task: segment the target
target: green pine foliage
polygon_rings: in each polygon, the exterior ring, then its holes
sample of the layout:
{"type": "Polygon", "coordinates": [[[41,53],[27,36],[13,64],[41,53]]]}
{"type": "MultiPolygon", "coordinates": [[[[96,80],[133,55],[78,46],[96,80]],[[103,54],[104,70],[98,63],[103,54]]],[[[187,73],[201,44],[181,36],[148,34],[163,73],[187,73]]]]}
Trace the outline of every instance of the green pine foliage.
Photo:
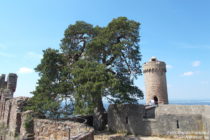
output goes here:
{"type": "Polygon", "coordinates": [[[71,114],[73,109],[75,114],[87,114],[94,113],[94,109],[100,112],[104,111],[102,100],[102,98],[107,98],[112,103],[131,103],[136,104],[139,99],[143,98],[143,93],[138,87],[134,85],[134,80],[139,75],[141,75],[141,64],[140,66],[141,56],[139,46],[139,29],[140,23],[130,20],[125,17],[121,17],[114,19],[105,27],[94,26],[82,21],[77,21],[75,24],[71,25],[65,30],[64,37],[61,41],[60,50],[51,49],[43,50],[44,54],[40,64],[39,64],[35,70],[39,73],[40,78],[35,89],[32,93],[34,95],[29,102],[27,108],[33,110],[42,116],[49,117],[60,117],[61,114],[71,114]]]}

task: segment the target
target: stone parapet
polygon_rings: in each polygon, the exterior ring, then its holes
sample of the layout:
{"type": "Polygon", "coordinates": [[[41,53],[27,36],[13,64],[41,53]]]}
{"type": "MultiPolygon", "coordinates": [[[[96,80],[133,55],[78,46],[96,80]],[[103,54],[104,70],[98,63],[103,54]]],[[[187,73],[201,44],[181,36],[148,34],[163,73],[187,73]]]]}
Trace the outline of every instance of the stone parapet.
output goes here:
{"type": "Polygon", "coordinates": [[[4,126],[7,131],[7,136],[14,137],[18,137],[25,140],[69,140],[69,136],[71,139],[78,140],[94,140],[94,129],[91,127],[89,127],[82,123],[79,123],[71,121],[59,121],[55,120],[39,119],[33,119],[32,117],[32,121],[28,122],[28,117],[33,116],[33,112],[31,111],[26,111],[25,113],[23,109],[26,104],[29,98],[25,97],[18,97],[2,102],[0,102],[0,124],[4,126]],[[25,124],[26,122],[30,124],[28,129],[25,124]]]}
{"type": "Polygon", "coordinates": [[[53,120],[39,119],[35,119],[34,122],[34,132],[35,140],[68,140],[72,139],[79,140],[93,140],[93,132],[94,132],[93,128],[92,128],[80,123],[69,121],[59,121],[53,120]]]}
{"type": "Polygon", "coordinates": [[[143,73],[150,72],[166,72],[166,66],[165,62],[158,61],[156,62],[148,62],[143,65],[144,69],[143,68],[143,73]]]}
{"type": "Polygon", "coordinates": [[[210,140],[210,106],[198,105],[161,105],[156,107],[155,114],[155,118],[145,118],[145,112],[146,108],[142,105],[110,105],[108,109],[108,125],[110,130],[116,132],[123,132],[127,134],[141,135],[146,136],[158,136],[185,139],[208,140],[210,140]]]}

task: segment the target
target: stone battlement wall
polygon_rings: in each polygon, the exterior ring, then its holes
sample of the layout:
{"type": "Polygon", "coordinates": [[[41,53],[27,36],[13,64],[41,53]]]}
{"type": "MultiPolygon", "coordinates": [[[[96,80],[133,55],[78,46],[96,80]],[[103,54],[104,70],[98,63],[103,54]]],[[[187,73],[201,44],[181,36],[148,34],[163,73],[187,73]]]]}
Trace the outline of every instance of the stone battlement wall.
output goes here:
{"type": "Polygon", "coordinates": [[[4,79],[6,79],[6,75],[4,74],[3,73],[0,77],[0,101],[3,101],[13,98],[13,95],[16,89],[17,81],[17,75],[13,73],[11,73],[7,76],[7,80],[4,79]]]}
{"type": "Polygon", "coordinates": [[[108,109],[108,123],[110,131],[119,132],[123,132],[137,135],[154,136],[159,136],[170,137],[181,138],[203,140],[210,140],[210,106],[200,106],[195,105],[191,106],[185,105],[162,105],[156,108],[154,118],[147,118],[145,106],[143,105],[110,105],[108,109]]]}
{"type": "Polygon", "coordinates": [[[19,139],[30,140],[69,140],[69,136],[70,136],[71,140],[74,136],[75,140],[93,140],[94,138],[93,132],[94,132],[93,128],[86,126],[85,124],[68,121],[60,121],[41,119],[35,119],[31,122],[30,127],[32,128],[27,128],[25,127],[25,123],[27,119],[27,116],[34,113],[32,111],[28,111],[24,112],[23,108],[26,104],[29,98],[25,97],[18,97],[16,98],[11,99],[4,101],[0,101],[0,124],[5,131],[5,134],[7,134],[7,136],[14,137],[19,137],[19,139]]]}
{"type": "Polygon", "coordinates": [[[0,104],[0,124],[6,129],[7,129],[9,135],[14,136],[15,136],[19,135],[20,131],[20,127],[22,122],[21,117],[21,113],[23,112],[23,108],[29,98],[25,97],[18,97],[16,98],[10,99],[6,101],[1,101],[0,104]]]}
{"type": "Polygon", "coordinates": [[[13,92],[15,92],[17,83],[17,75],[13,73],[10,73],[9,75],[8,73],[7,80],[4,79],[6,79],[6,75],[4,74],[3,73],[0,77],[0,88],[3,89],[8,89],[12,91],[13,92]]]}
{"type": "Polygon", "coordinates": [[[0,124],[2,129],[3,127],[4,133],[8,135],[3,137],[17,137],[17,135],[20,139],[29,140],[69,140],[69,136],[72,140],[73,136],[75,140],[92,140],[94,139],[93,134],[94,130],[91,127],[85,126],[85,124],[68,121],[43,120],[39,119],[32,119],[32,121],[30,121],[30,128],[26,128],[25,124],[28,120],[28,116],[34,115],[32,111],[28,111],[24,112],[24,107],[29,99],[28,97],[21,97],[13,98],[13,95],[16,89],[17,81],[17,75],[12,73],[11,73],[7,76],[7,80],[5,80],[6,78],[5,74],[1,75],[0,78],[0,124]]]}
{"type": "Polygon", "coordinates": [[[159,71],[160,72],[166,72],[166,66],[165,62],[155,60],[155,61],[146,62],[143,67],[144,67],[143,71],[144,73],[149,72],[159,71]]]}

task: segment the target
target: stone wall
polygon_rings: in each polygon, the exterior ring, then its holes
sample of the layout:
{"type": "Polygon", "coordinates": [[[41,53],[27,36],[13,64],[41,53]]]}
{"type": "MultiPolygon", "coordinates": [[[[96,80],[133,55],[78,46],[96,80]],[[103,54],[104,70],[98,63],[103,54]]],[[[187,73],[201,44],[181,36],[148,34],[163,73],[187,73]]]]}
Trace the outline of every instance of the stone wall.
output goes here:
{"type": "Polygon", "coordinates": [[[39,119],[35,119],[34,122],[34,132],[35,140],[69,140],[70,138],[72,139],[74,138],[78,140],[92,140],[94,139],[93,134],[94,130],[92,128],[88,127],[85,125],[80,123],[69,121],[59,121],[51,120],[39,119]]]}
{"type": "Polygon", "coordinates": [[[1,125],[2,125],[8,130],[8,134],[11,136],[15,136],[19,135],[20,131],[21,122],[21,114],[23,110],[23,106],[24,106],[28,99],[27,97],[18,97],[16,98],[10,99],[6,101],[1,101],[0,104],[0,112],[1,116],[0,117],[0,121],[1,125]]]}
{"type": "Polygon", "coordinates": [[[29,98],[25,97],[16,97],[18,98],[14,98],[4,101],[0,101],[0,124],[7,133],[5,137],[11,137],[10,139],[17,137],[22,140],[22,139],[27,140],[69,140],[69,135],[71,139],[75,137],[75,140],[92,140],[94,139],[93,135],[94,130],[90,127],[88,127],[84,124],[70,121],[59,121],[51,120],[35,119],[30,122],[30,128],[26,129],[25,125],[26,119],[27,121],[28,116],[33,115],[33,111],[29,111],[23,112],[23,108],[26,104],[29,98]]]}
{"type": "Polygon", "coordinates": [[[116,105],[110,105],[108,109],[108,122],[109,128],[111,131],[118,132],[123,132],[135,134],[140,134],[142,133],[142,129],[144,129],[144,124],[142,121],[142,119],[144,115],[144,106],[142,105],[136,105],[132,104],[124,105],[118,105],[114,104],[116,105]]]}
{"type": "MultiPolygon", "coordinates": [[[[207,138],[209,136],[210,137],[210,108],[209,106],[205,106],[205,109],[203,115],[203,119],[205,130],[206,128],[207,138]]],[[[210,138],[209,138],[208,140],[210,140],[210,138]]]]}
{"type": "Polygon", "coordinates": [[[20,137],[25,140],[34,140],[34,128],[33,117],[33,113],[34,115],[33,111],[24,111],[26,112],[22,112],[21,114],[21,118],[20,133],[20,137]],[[30,126],[29,128],[27,127],[26,126],[26,122],[31,125],[28,126],[30,126]]]}
{"type": "Polygon", "coordinates": [[[206,140],[209,140],[210,126],[210,106],[200,106],[192,105],[194,106],[176,105],[162,105],[156,108],[155,113],[155,118],[149,118],[145,117],[146,111],[144,105],[110,105],[108,109],[108,120],[109,130],[116,132],[122,132],[129,133],[137,135],[156,136],[173,137],[180,138],[193,139],[197,139],[197,140],[206,138],[206,140]]]}
{"type": "Polygon", "coordinates": [[[16,89],[17,81],[17,75],[11,72],[7,77],[6,81],[6,74],[0,75],[0,133],[0,138],[5,140],[9,139],[34,140],[69,140],[73,138],[76,140],[94,140],[93,134],[94,130],[90,127],[85,126],[85,124],[68,121],[43,120],[37,119],[33,119],[33,111],[27,111],[25,113],[23,109],[26,104],[29,98],[27,97],[21,97],[13,98],[13,95],[16,89]]]}
{"type": "Polygon", "coordinates": [[[205,131],[204,126],[203,119],[202,118],[205,107],[206,106],[195,105],[191,106],[183,105],[162,105],[156,108],[156,123],[154,126],[159,129],[158,130],[154,129],[151,132],[152,135],[161,135],[165,136],[170,135],[168,136],[186,137],[190,137],[192,136],[201,137],[206,134],[206,129],[205,131]]]}

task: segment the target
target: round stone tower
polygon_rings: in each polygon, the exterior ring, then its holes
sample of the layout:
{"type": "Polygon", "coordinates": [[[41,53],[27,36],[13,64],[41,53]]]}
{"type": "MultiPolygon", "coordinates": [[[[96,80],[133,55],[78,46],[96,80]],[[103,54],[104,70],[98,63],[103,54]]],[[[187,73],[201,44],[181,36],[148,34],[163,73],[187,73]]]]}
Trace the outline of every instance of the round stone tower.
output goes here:
{"type": "Polygon", "coordinates": [[[148,104],[152,101],[153,101],[157,104],[168,104],[167,84],[166,79],[166,66],[165,62],[159,61],[154,57],[152,57],[149,62],[146,62],[143,66],[143,70],[145,82],[146,92],[146,104],[148,104]]]}

